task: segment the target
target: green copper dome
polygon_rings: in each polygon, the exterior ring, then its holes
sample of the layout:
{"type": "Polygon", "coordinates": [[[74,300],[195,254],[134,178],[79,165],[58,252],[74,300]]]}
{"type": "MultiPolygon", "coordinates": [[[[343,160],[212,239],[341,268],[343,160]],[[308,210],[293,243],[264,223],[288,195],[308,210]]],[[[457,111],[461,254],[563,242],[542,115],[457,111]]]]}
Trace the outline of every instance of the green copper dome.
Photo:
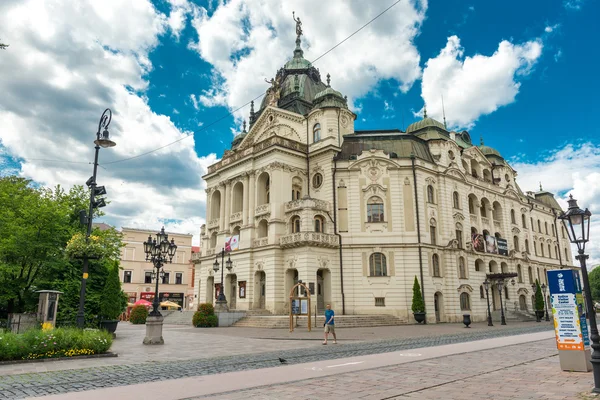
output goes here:
{"type": "Polygon", "coordinates": [[[479,145],[478,147],[484,155],[489,156],[496,156],[502,158],[501,154],[495,149],[491,147],[484,145],[479,145]]]}
{"type": "Polygon", "coordinates": [[[431,118],[426,117],[420,121],[414,123],[409,125],[406,131],[406,133],[410,133],[418,131],[426,128],[433,127],[439,128],[443,130],[447,130],[446,129],[442,123],[438,121],[431,118]]]}

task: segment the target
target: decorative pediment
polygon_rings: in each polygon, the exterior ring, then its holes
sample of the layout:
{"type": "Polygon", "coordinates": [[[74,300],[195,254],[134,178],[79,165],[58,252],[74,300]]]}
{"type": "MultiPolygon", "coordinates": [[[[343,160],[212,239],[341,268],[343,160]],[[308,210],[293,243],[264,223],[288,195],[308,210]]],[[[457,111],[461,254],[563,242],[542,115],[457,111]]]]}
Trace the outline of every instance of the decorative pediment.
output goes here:
{"type": "Polygon", "coordinates": [[[517,290],[517,294],[520,295],[528,295],[529,293],[529,291],[525,288],[520,288],[517,290]]]}
{"type": "Polygon", "coordinates": [[[299,256],[295,255],[286,259],[285,265],[286,265],[288,269],[295,269],[298,257],[299,256]]]}
{"type": "Polygon", "coordinates": [[[514,227],[511,229],[512,233],[518,234],[520,233],[520,229],[516,227],[514,227]]]}
{"type": "Polygon", "coordinates": [[[387,188],[382,185],[373,183],[369,185],[362,189],[362,190],[365,194],[366,195],[370,195],[385,196],[387,191],[387,188]]]}
{"type": "Polygon", "coordinates": [[[427,177],[425,180],[427,184],[434,185],[436,182],[436,180],[432,177],[427,177]]]}
{"type": "Polygon", "coordinates": [[[445,175],[454,177],[459,179],[463,181],[467,181],[465,176],[459,169],[455,167],[456,163],[452,162],[451,167],[447,169],[444,172],[445,175]]]}
{"type": "Polygon", "coordinates": [[[512,189],[513,188],[509,186],[504,192],[503,194],[506,196],[511,197],[517,200],[519,200],[519,196],[517,192],[512,189]]]}
{"type": "Polygon", "coordinates": [[[461,293],[465,292],[472,293],[473,291],[473,289],[471,285],[467,284],[461,284],[457,289],[458,292],[461,293]]]}
{"type": "Polygon", "coordinates": [[[448,244],[444,247],[446,248],[453,249],[457,249],[459,248],[458,244],[458,240],[457,239],[453,239],[448,242],[448,244]]]}
{"type": "Polygon", "coordinates": [[[457,221],[463,221],[465,218],[462,213],[456,212],[453,215],[454,220],[457,221]]]}

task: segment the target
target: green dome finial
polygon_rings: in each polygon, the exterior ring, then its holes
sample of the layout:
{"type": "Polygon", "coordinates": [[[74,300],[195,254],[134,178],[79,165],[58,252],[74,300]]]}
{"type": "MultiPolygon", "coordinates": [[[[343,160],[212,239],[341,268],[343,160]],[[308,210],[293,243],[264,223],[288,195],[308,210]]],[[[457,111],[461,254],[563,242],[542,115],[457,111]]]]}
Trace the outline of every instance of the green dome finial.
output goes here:
{"type": "Polygon", "coordinates": [[[328,73],[326,77],[327,77],[326,82],[327,80],[327,86],[330,87],[330,74],[328,73]]]}
{"type": "Polygon", "coordinates": [[[424,107],[424,115],[423,119],[426,119],[427,117],[426,104],[424,107]]]}
{"type": "Polygon", "coordinates": [[[480,145],[483,146],[484,145],[484,141],[483,136],[480,136],[480,145]]]}

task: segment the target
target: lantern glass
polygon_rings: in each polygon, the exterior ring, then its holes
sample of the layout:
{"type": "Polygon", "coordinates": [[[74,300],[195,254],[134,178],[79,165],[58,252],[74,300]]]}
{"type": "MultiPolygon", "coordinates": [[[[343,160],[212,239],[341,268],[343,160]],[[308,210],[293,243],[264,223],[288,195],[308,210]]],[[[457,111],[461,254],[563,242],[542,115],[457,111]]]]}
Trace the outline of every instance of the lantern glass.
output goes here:
{"type": "Polygon", "coordinates": [[[499,291],[502,291],[503,287],[503,282],[502,280],[498,280],[496,284],[497,284],[497,287],[499,291]]]}
{"type": "Polygon", "coordinates": [[[232,268],[232,262],[229,256],[228,255],[228,260],[226,262],[226,267],[230,272],[232,268]]]}
{"type": "Polygon", "coordinates": [[[568,210],[559,217],[563,222],[564,226],[568,233],[570,242],[576,244],[580,253],[583,253],[585,249],[585,244],[589,239],[589,233],[591,212],[587,209],[583,210],[577,206],[577,200],[573,199],[571,194],[568,203],[568,210]]]}
{"type": "Polygon", "coordinates": [[[172,259],[174,256],[177,249],[177,245],[175,243],[173,238],[172,238],[169,246],[168,253],[170,258],[172,259]]]}
{"type": "Polygon", "coordinates": [[[161,231],[156,234],[158,243],[162,243],[162,241],[166,238],[166,234],[163,226],[161,230],[161,231]]]}
{"type": "Polygon", "coordinates": [[[216,273],[219,269],[219,262],[217,261],[216,260],[213,264],[213,269],[216,273]]]}
{"type": "Polygon", "coordinates": [[[490,284],[488,280],[486,279],[483,283],[484,287],[486,291],[489,290],[489,284],[490,284]]]}
{"type": "Polygon", "coordinates": [[[167,240],[163,240],[160,244],[160,250],[164,258],[165,257],[166,257],[168,253],[169,249],[169,243],[167,240]]]}
{"type": "Polygon", "coordinates": [[[144,251],[146,254],[150,254],[152,249],[152,238],[149,234],[148,240],[144,242],[144,251]]]}
{"type": "Polygon", "coordinates": [[[157,257],[160,253],[160,248],[157,244],[156,239],[153,239],[151,252],[152,256],[157,257]]]}

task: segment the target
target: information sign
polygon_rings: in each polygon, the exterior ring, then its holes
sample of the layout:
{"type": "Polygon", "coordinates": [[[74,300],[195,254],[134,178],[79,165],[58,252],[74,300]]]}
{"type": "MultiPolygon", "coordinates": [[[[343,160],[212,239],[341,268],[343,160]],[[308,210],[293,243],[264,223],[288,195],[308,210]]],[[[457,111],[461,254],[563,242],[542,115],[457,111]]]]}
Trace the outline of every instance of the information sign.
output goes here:
{"type": "Polygon", "coordinates": [[[583,298],[577,272],[572,270],[554,270],[548,272],[549,285],[557,346],[558,350],[584,351],[589,342],[585,317],[585,307],[583,307],[583,298]]]}

